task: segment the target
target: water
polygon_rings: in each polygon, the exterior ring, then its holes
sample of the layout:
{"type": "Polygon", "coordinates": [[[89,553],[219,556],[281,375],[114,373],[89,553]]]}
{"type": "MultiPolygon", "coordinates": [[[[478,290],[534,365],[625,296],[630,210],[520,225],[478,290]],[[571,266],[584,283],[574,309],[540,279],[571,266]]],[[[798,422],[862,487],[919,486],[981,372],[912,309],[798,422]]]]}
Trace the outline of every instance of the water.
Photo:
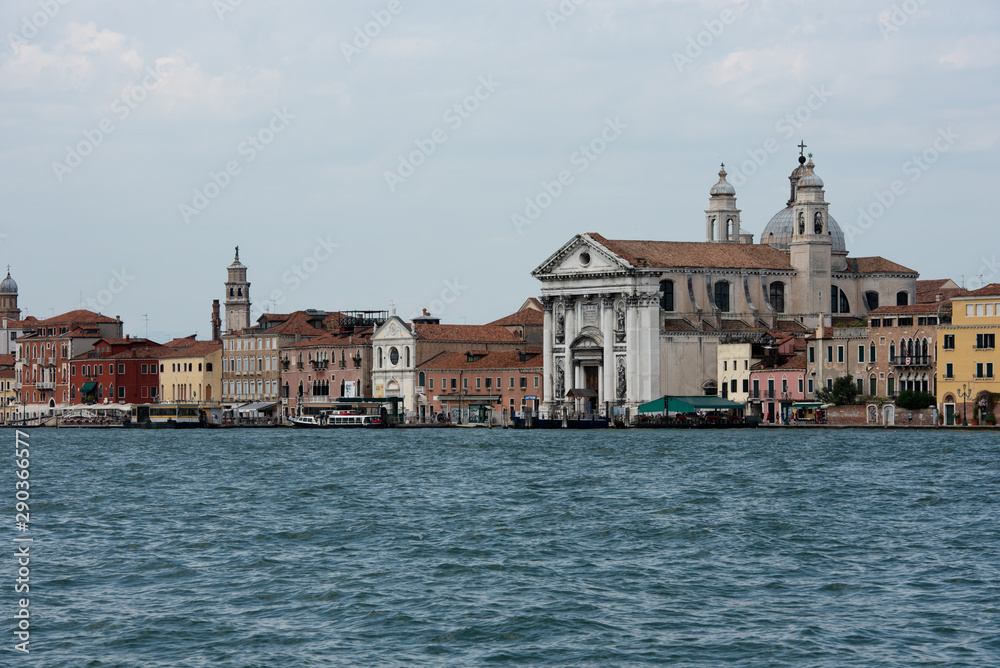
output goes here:
{"type": "MultiPolygon", "coordinates": [[[[156,432],[36,430],[32,432],[32,638],[30,661],[12,652],[12,634],[3,632],[0,665],[127,666],[533,665],[980,666],[1000,664],[1000,447],[997,436],[939,431],[520,432],[452,429],[374,432],[298,432],[289,430],[156,432]]],[[[14,564],[8,556],[0,570],[4,629],[12,629],[14,564]]],[[[13,476],[7,459],[0,486],[13,525],[13,476]]]]}

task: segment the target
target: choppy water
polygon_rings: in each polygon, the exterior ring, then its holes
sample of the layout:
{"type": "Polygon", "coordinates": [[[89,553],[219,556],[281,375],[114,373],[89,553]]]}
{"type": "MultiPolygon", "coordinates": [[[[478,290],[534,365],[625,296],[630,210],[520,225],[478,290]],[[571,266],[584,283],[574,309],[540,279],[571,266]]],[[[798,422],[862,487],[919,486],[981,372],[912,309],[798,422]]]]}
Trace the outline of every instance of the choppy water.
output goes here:
{"type": "MultiPolygon", "coordinates": [[[[134,666],[523,665],[982,666],[1000,664],[1000,438],[956,432],[798,431],[688,432],[524,432],[450,430],[346,433],[275,430],[208,432],[32,431],[32,666],[134,666]]],[[[14,559],[0,562],[2,628],[12,630],[14,559]]],[[[0,664],[29,666],[4,632],[0,664]]],[[[0,497],[14,501],[10,458],[4,462],[0,497]]]]}

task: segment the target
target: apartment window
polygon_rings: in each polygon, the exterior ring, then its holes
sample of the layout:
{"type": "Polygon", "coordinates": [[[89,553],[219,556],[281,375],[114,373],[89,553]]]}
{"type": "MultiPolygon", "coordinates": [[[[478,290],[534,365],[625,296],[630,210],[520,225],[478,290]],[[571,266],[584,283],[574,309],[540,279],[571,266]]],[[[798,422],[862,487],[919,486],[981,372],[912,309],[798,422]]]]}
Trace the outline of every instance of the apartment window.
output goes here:
{"type": "Polygon", "coordinates": [[[728,369],[728,362],[726,361],[724,361],[724,371],[727,371],[728,369]]]}
{"type": "Polygon", "coordinates": [[[833,346],[828,346],[827,349],[827,358],[829,363],[833,363],[833,346]]]}
{"type": "Polygon", "coordinates": [[[986,363],[986,373],[985,377],[991,380],[994,376],[993,371],[993,363],[986,363]]]}
{"type": "Polygon", "coordinates": [[[481,389],[482,385],[482,378],[477,376],[476,381],[476,388],[477,390],[481,389]]]}
{"type": "Polygon", "coordinates": [[[955,336],[952,334],[945,334],[943,340],[943,348],[946,350],[954,350],[955,346],[955,336]]]}
{"type": "Polygon", "coordinates": [[[869,351],[869,362],[873,364],[876,363],[876,348],[874,344],[875,343],[871,343],[869,351]]]}
{"type": "Polygon", "coordinates": [[[895,395],[895,378],[890,376],[887,380],[887,395],[891,397],[895,395]]]}
{"type": "Polygon", "coordinates": [[[872,328],[876,328],[880,327],[881,323],[881,319],[872,319],[870,323],[870,327],[872,328]]]}
{"type": "Polygon", "coordinates": [[[510,389],[514,389],[515,387],[515,379],[512,375],[510,378],[510,389]]]}
{"type": "Polygon", "coordinates": [[[492,378],[488,377],[485,380],[485,388],[488,390],[492,389],[492,378]]]}
{"type": "Polygon", "coordinates": [[[431,378],[428,380],[429,384],[429,389],[433,390],[434,388],[434,380],[435,379],[431,378]]]}
{"type": "Polygon", "coordinates": [[[976,334],[976,349],[995,349],[995,334],[989,333],[991,334],[976,334]]]}
{"type": "Polygon", "coordinates": [[[815,348],[813,347],[809,347],[809,353],[808,355],[809,359],[809,363],[814,364],[815,362],[815,348]]]}
{"type": "Polygon", "coordinates": [[[862,395],[864,394],[863,379],[858,378],[856,381],[858,394],[862,395]]]}
{"type": "MultiPolygon", "coordinates": [[[[742,392],[744,393],[748,393],[749,391],[749,379],[743,379],[742,384],[742,392]]],[[[800,391],[801,393],[801,389],[800,387],[800,391]]]]}
{"type": "Polygon", "coordinates": [[[898,320],[898,327],[907,327],[913,325],[913,317],[900,317],[898,320]]]}
{"type": "Polygon", "coordinates": [[[828,390],[832,390],[833,380],[831,379],[827,379],[826,383],[827,387],[828,390]]]}
{"type": "Polygon", "coordinates": [[[425,386],[426,382],[426,376],[424,372],[420,372],[418,376],[418,386],[421,387],[425,386]]]}
{"type": "Polygon", "coordinates": [[[520,388],[523,389],[527,389],[527,377],[520,377],[520,388]]]}
{"type": "Polygon", "coordinates": [[[787,379],[782,379],[782,391],[783,395],[788,393],[788,383],[787,379]]]}
{"type": "Polygon", "coordinates": [[[809,379],[808,382],[808,393],[811,394],[814,392],[814,383],[813,379],[809,379]]]}
{"type": "Polygon", "coordinates": [[[858,345],[858,363],[865,363],[865,345],[858,345]]]}
{"type": "Polygon", "coordinates": [[[735,394],[738,390],[737,391],[738,384],[738,380],[736,379],[732,379],[731,382],[731,387],[730,391],[735,394]]]}
{"type": "Polygon", "coordinates": [[[125,397],[125,387],[120,385],[118,388],[118,398],[120,399],[124,399],[125,397]]]}
{"type": "Polygon", "coordinates": [[[803,379],[799,377],[798,382],[798,393],[801,394],[803,393],[803,379]]]}
{"type": "Polygon", "coordinates": [[[463,389],[468,389],[468,381],[469,379],[467,377],[462,379],[463,381],[463,389]]]}
{"type": "Polygon", "coordinates": [[[119,364],[118,367],[118,373],[120,374],[124,374],[125,372],[125,365],[123,364],[119,364]]]}
{"type": "Polygon", "coordinates": [[[535,375],[537,376],[534,376],[534,388],[539,388],[539,376],[535,375]]]}
{"type": "Polygon", "coordinates": [[[894,319],[888,318],[884,319],[883,320],[883,327],[889,328],[894,326],[894,319]]]}
{"type": "Polygon", "coordinates": [[[496,380],[496,384],[495,386],[498,391],[500,391],[502,387],[502,378],[497,376],[496,380]]]}
{"type": "Polygon", "coordinates": [[[876,377],[872,376],[869,380],[869,396],[877,396],[877,381],[876,377]]]}
{"type": "Polygon", "coordinates": [[[451,377],[450,382],[450,386],[452,390],[458,389],[457,388],[457,379],[451,377]]]}
{"type": "Polygon", "coordinates": [[[148,365],[146,364],[142,364],[141,367],[141,374],[144,375],[148,374],[148,365]]]}
{"type": "Polygon", "coordinates": [[[844,346],[838,346],[838,352],[837,359],[838,363],[843,363],[845,359],[845,351],[844,346]]]}

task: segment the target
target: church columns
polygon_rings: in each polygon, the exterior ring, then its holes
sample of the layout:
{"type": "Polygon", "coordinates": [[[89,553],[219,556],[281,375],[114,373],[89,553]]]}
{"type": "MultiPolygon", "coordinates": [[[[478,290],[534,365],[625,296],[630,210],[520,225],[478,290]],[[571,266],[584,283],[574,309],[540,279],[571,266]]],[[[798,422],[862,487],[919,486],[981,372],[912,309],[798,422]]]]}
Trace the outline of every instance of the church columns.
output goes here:
{"type": "Polygon", "coordinates": [[[544,402],[549,403],[554,401],[554,380],[555,368],[553,347],[554,334],[553,300],[550,296],[542,299],[544,309],[543,322],[543,395],[544,402]]]}
{"type": "Polygon", "coordinates": [[[615,332],[615,295],[605,294],[602,298],[602,331],[604,342],[601,384],[601,395],[598,399],[602,402],[612,402],[616,401],[615,390],[615,363],[614,348],[616,339],[615,332]]]}
{"type": "Polygon", "coordinates": [[[639,322],[638,313],[639,297],[634,295],[627,298],[626,303],[626,343],[627,347],[626,360],[626,400],[633,403],[637,394],[638,382],[639,346],[640,348],[639,322]]]}

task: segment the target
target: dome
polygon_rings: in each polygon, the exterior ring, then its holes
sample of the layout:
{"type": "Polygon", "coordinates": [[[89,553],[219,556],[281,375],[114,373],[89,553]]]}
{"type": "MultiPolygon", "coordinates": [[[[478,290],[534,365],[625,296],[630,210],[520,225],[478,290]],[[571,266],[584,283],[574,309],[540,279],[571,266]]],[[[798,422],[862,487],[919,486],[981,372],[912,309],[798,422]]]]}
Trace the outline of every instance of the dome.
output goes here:
{"type": "Polygon", "coordinates": [[[18,295],[18,287],[15,281],[13,280],[9,272],[6,277],[0,284],[0,294],[5,295],[18,295]]]}
{"type": "Polygon", "coordinates": [[[798,179],[797,187],[817,187],[822,188],[824,184],[821,178],[813,172],[815,166],[811,158],[805,166],[807,171],[798,179]]]}
{"type": "Polygon", "coordinates": [[[710,191],[711,196],[735,196],[736,194],[735,188],[726,180],[727,173],[724,168],[724,163],[719,173],[720,180],[710,191]]]}
{"type": "MultiPolygon", "coordinates": [[[[788,250],[793,237],[794,223],[793,209],[790,205],[775,215],[765,227],[760,238],[762,244],[770,245],[781,250],[788,250]]],[[[831,214],[827,222],[833,244],[832,253],[847,253],[845,238],[842,229],[831,214]]]]}

